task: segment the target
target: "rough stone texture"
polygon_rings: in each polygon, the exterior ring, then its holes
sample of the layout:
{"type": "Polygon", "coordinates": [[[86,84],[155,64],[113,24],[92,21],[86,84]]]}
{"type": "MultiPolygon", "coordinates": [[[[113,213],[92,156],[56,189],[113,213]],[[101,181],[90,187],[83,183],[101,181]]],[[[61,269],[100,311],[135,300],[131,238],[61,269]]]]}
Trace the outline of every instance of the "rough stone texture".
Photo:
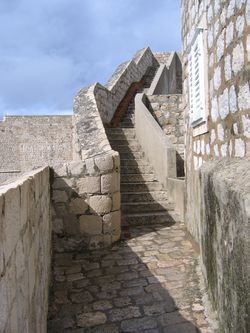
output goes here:
{"type": "MultiPolygon", "coordinates": [[[[226,253],[222,263],[221,256],[231,248],[230,243],[224,244],[216,244],[217,252],[210,253],[212,243],[205,246],[202,230],[209,227],[213,222],[215,234],[206,235],[206,242],[210,237],[215,249],[216,237],[220,237],[219,229],[225,228],[225,218],[232,226],[233,210],[235,199],[229,202],[228,207],[220,206],[221,194],[211,193],[211,200],[221,209],[221,216],[213,208],[209,219],[203,219],[201,224],[201,217],[203,213],[202,198],[209,193],[204,194],[205,186],[200,179],[198,169],[206,162],[224,157],[228,158],[239,157],[242,164],[249,153],[249,139],[248,130],[245,132],[243,123],[250,112],[249,68],[248,49],[247,39],[250,32],[248,17],[249,0],[234,1],[236,0],[225,1],[221,0],[207,1],[182,0],[182,25],[184,90],[183,101],[185,109],[186,136],[185,140],[186,144],[186,202],[185,217],[189,231],[200,243],[203,256],[210,256],[210,261],[216,268],[219,262],[224,265],[231,260],[226,253]],[[206,109],[207,113],[207,123],[193,129],[190,125],[189,104],[189,94],[188,57],[189,47],[197,27],[202,25],[201,20],[203,16],[206,30],[204,34],[205,46],[205,55],[207,55],[207,66],[205,74],[207,103],[206,109]],[[201,149],[201,142],[204,142],[205,150],[201,149]]],[[[228,272],[228,276],[220,277],[221,281],[219,285],[213,280],[214,276],[209,273],[207,282],[214,297],[219,297],[215,305],[219,313],[222,326],[225,319],[225,332],[245,331],[243,317],[237,312],[241,309],[236,300],[238,291],[235,286],[239,285],[232,272],[228,272]],[[228,302],[229,297],[225,298],[225,287],[234,291],[236,298],[230,298],[235,307],[235,312],[231,312],[231,304],[222,302],[228,302]],[[239,322],[239,330],[233,326],[229,327],[229,316],[234,326],[237,315],[239,322]],[[225,282],[224,288],[220,286],[225,282]],[[226,307],[229,307],[226,315],[226,307]]],[[[208,261],[204,261],[204,273],[209,272],[211,267],[208,261]]],[[[244,210],[241,204],[235,211],[242,217],[244,210]]],[[[224,231],[224,239],[231,234],[230,230],[224,231]]],[[[225,174],[221,174],[221,182],[227,182],[225,174]]],[[[243,223],[242,219],[236,219],[234,224],[243,223]]],[[[210,206],[207,197],[207,208],[210,206]]],[[[236,184],[236,192],[240,185],[236,184]]],[[[233,242],[237,242],[237,234],[233,242]]],[[[244,268],[239,265],[239,270],[244,268]]],[[[218,268],[222,271],[222,267],[218,268]]]]}
{"type": "Polygon", "coordinates": [[[202,210],[201,222],[200,226],[201,232],[201,254],[204,274],[209,291],[210,297],[215,308],[218,309],[222,332],[240,332],[245,333],[249,332],[250,328],[249,314],[250,304],[249,292],[250,288],[250,268],[249,264],[250,246],[250,161],[248,157],[244,162],[238,159],[207,163],[201,168],[202,184],[201,192],[202,198],[201,206],[202,210]]]}
{"type": "Polygon", "coordinates": [[[194,1],[182,0],[182,26],[184,87],[183,103],[185,110],[185,121],[187,125],[186,138],[186,161],[187,195],[186,218],[190,232],[198,241],[199,233],[200,206],[192,204],[198,200],[199,184],[197,169],[206,161],[219,157],[244,157],[248,154],[246,147],[249,141],[249,130],[243,131],[245,117],[250,113],[249,67],[247,39],[249,35],[250,27],[248,21],[243,18],[248,16],[249,1],[243,0],[240,6],[236,6],[235,1],[226,2],[221,0],[214,2],[209,2],[206,7],[205,0],[200,1],[200,5],[194,1]],[[206,79],[208,84],[207,95],[208,99],[207,108],[207,130],[200,131],[200,135],[194,134],[198,131],[189,126],[189,102],[188,79],[188,50],[196,28],[200,23],[203,15],[207,24],[207,41],[208,45],[205,53],[208,57],[207,75],[206,79]],[[204,141],[205,151],[195,149],[204,141]],[[218,128],[223,128],[224,132],[223,139],[218,128]],[[193,14],[189,16],[191,10],[193,14]]]}
{"type": "Polygon", "coordinates": [[[7,116],[0,124],[0,139],[1,143],[0,150],[1,161],[0,174],[0,183],[15,176],[20,172],[24,172],[45,165],[51,166],[71,160],[72,156],[72,116],[7,116]]]}
{"type": "Polygon", "coordinates": [[[173,145],[177,152],[177,176],[184,176],[184,130],[185,132],[184,123],[184,115],[181,95],[146,95],[150,103],[148,107],[163,130],[166,135],[168,139],[173,145]]]}
{"type": "Polygon", "coordinates": [[[96,156],[85,161],[73,161],[58,169],[61,170],[66,170],[62,177],[55,170],[52,182],[52,202],[53,210],[52,214],[54,237],[56,241],[57,250],[64,251],[69,251],[79,249],[83,247],[105,247],[118,240],[120,236],[121,223],[120,206],[120,177],[119,156],[117,152],[111,151],[106,154],[96,156]]]}
{"type": "Polygon", "coordinates": [[[193,333],[215,333],[217,329],[212,329],[204,312],[202,297],[205,293],[199,286],[201,273],[198,267],[198,256],[193,247],[185,230],[184,224],[177,223],[169,227],[159,225],[134,227],[127,230],[130,236],[109,249],[63,253],[55,253],[53,277],[54,281],[51,297],[48,325],[48,333],[77,332],[86,332],[91,333],[102,332],[113,333],[130,332],[137,333],[141,332],[150,333],[164,332],[193,333]]]}
{"type": "Polygon", "coordinates": [[[0,186],[0,300],[0,332],[4,333],[17,332],[46,332],[46,325],[48,305],[48,291],[50,279],[51,245],[50,195],[50,189],[49,184],[50,172],[48,167],[30,172],[13,182],[0,186]]]}

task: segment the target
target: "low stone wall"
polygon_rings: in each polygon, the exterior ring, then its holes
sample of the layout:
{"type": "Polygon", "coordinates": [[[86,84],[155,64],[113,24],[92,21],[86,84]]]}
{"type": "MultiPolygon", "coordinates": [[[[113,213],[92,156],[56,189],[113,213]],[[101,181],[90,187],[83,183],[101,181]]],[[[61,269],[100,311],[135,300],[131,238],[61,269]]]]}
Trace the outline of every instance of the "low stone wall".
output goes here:
{"type": "Polygon", "coordinates": [[[155,171],[158,178],[166,189],[167,187],[167,178],[176,178],[176,152],[174,148],[171,144],[166,137],[158,124],[147,108],[145,104],[146,100],[146,95],[142,94],[137,94],[135,100],[135,126],[136,136],[146,156],[149,160],[155,171]]]}
{"type": "Polygon", "coordinates": [[[55,237],[55,248],[56,252],[67,251],[84,248],[97,248],[109,246],[120,238],[121,227],[120,196],[120,163],[119,154],[113,151],[108,153],[89,158],[84,161],[73,161],[55,169],[52,187],[53,219],[53,229],[55,237]]]}
{"type": "Polygon", "coordinates": [[[50,172],[48,167],[36,170],[23,176],[16,181],[0,187],[0,333],[31,332],[46,332],[46,326],[48,302],[48,292],[50,272],[51,244],[50,198],[50,191],[49,184],[50,172]]]}
{"type": "Polygon", "coordinates": [[[182,102],[182,95],[147,95],[148,101],[147,105],[150,110],[165,134],[176,150],[177,154],[176,158],[177,162],[177,175],[181,177],[184,176],[184,151],[185,147],[184,142],[184,135],[185,131],[184,122],[184,112],[182,102]]]}
{"type": "Polygon", "coordinates": [[[220,328],[221,332],[233,333],[237,332],[246,333],[250,331],[250,322],[249,318],[250,310],[250,299],[249,295],[250,287],[250,267],[249,263],[250,251],[250,158],[244,159],[226,159],[213,162],[209,162],[202,166],[200,173],[200,177],[201,181],[200,185],[201,205],[197,207],[200,208],[201,219],[200,226],[200,245],[203,268],[203,272],[213,306],[217,310],[221,327],[220,328]]]}

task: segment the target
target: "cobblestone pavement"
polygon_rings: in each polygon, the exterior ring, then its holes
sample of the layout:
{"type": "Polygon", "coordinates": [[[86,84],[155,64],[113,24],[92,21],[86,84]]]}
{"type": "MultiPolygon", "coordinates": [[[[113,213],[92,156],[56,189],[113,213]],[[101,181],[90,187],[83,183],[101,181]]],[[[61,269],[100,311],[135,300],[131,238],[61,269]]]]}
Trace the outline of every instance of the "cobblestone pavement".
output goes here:
{"type": "Polygon", "coordinates": [[[177,223],[171,226],[156,225],[131,227],[129,231],[130,235],[129,239],[122,241],[115,245],[111,249],[88,251],[81,253],[58,253],[54,255],[54,282],[51,300],[48,323],[48,332],[53,333],[62,332],[83,333],[115,333],[119,332],[150,333],[164,332],[171,333],[214,333],[205,318],[199,286],[198,256],[188,238],[183,223],[177,223]]]}

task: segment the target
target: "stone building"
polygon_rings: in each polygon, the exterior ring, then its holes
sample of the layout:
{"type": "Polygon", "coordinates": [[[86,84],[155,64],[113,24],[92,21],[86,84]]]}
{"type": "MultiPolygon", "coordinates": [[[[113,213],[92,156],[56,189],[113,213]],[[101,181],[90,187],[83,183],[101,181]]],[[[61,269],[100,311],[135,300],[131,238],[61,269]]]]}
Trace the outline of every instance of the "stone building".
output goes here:
{"type": "Polygon", "coordinates": [[[250,106],[250,1],[238,0],[195,1],[182,0],[183,77],[183,94],[186,129],[185,133],[186,141],[185,149],[186,157],[186,204],[185,221],[190,232],[200,244],[203,271],[212,301],[218,312],[223,332],[246,332],[250,330],[249,309],[250,304],[249,291],[249,247],[250,241],[249,208],[250,106]]]}
{"type": "Polygon", "coordinates": [[[33,332],[118,332],[213,332],[248,333],[250,329],[250,269],[248,257],[250,253],[249,203],[250,187],[250,142],[250,0],[181,0],[183,54],[175,52],[152,52],[149,47],[138,51],[131,60],[120,65],[105,86],[97,83],[82,89],[75,95],[73,116],[8,116],[0,124],[0,182],[0,333],[33,332]],[[209,306],[217,315],[218,321],[210,319],[215,316],[203,309],[209,306]],[[199,266],[205,283],[201,291],[198,282],[201,275],[199,266]],[[50,288],[50,309],[46,326],[50,288]],[[197,254],[195,248],[200,250],[200,267],[197,254]]]}

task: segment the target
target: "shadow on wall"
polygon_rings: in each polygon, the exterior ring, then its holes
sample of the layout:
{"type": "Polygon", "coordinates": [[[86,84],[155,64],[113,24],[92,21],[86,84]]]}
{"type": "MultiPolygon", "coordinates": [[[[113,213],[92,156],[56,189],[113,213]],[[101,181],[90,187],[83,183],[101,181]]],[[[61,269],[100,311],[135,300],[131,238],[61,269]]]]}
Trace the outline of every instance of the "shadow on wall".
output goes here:
{"type": "MultiPolygon", "coordinates": [[[[163,124],[167,122],[163,112],[161,118],[158,118],[157,113],[154,109],[153,110],[152,104],[148,98],[146,98],[145,101],[145,105],[160,127],[163,131],[164,127],[163,124]]],[[[183,156],[176,150],[176,174],[177,178],[180,177],[185,177],[185,168],[183,156]]],[[[164,132],[167,137],[169,135],[164,132]]],[[[157,94],[155,97],[157,98],[157,94]]],[[[164,98],[166,98],[165,95],[164,98]]],[[[178,147],[178,142],[177,145],[178,147]]]]}
{"type": "Polygon", "coordinates": [[[120,186],[119,157],[117,153],[112,152],[107,156],[100,156],[83,161],[72,162],[64,165],[55,172],[51,179],[52,189],[52,214],[54,237],[58,252],[67,251],[80,250],[87,247],[92,248],[97,248],[109,246],[120,238],[120,186]]]}
{"type": "Polygon", "coordinates": [[[131,238],[125,242],[121,241],[109,249],[54,254],[54,283],[51,295],[48,325],[48,333],[70,332],[85,333],[96,333],[105,332],[109,333],[128,332],[156,332],[179,333],[197,333],[201,332],[196,326],[184,317],[189,313],[181,309],[186,308],[190,298],[189,291],[194,301],[199,295],[197,290],[191,286],[190,272],[193,268],[193,258],[188,262],[186,267],[187,271],[183,270],[183,264],[182,255],[192,256],[192,250],[182,248],[183,254],[175,248],[174,231],[171,232],[170,227],[159,225],[153,226],[144,226],[131,229],[131,238]]]}

